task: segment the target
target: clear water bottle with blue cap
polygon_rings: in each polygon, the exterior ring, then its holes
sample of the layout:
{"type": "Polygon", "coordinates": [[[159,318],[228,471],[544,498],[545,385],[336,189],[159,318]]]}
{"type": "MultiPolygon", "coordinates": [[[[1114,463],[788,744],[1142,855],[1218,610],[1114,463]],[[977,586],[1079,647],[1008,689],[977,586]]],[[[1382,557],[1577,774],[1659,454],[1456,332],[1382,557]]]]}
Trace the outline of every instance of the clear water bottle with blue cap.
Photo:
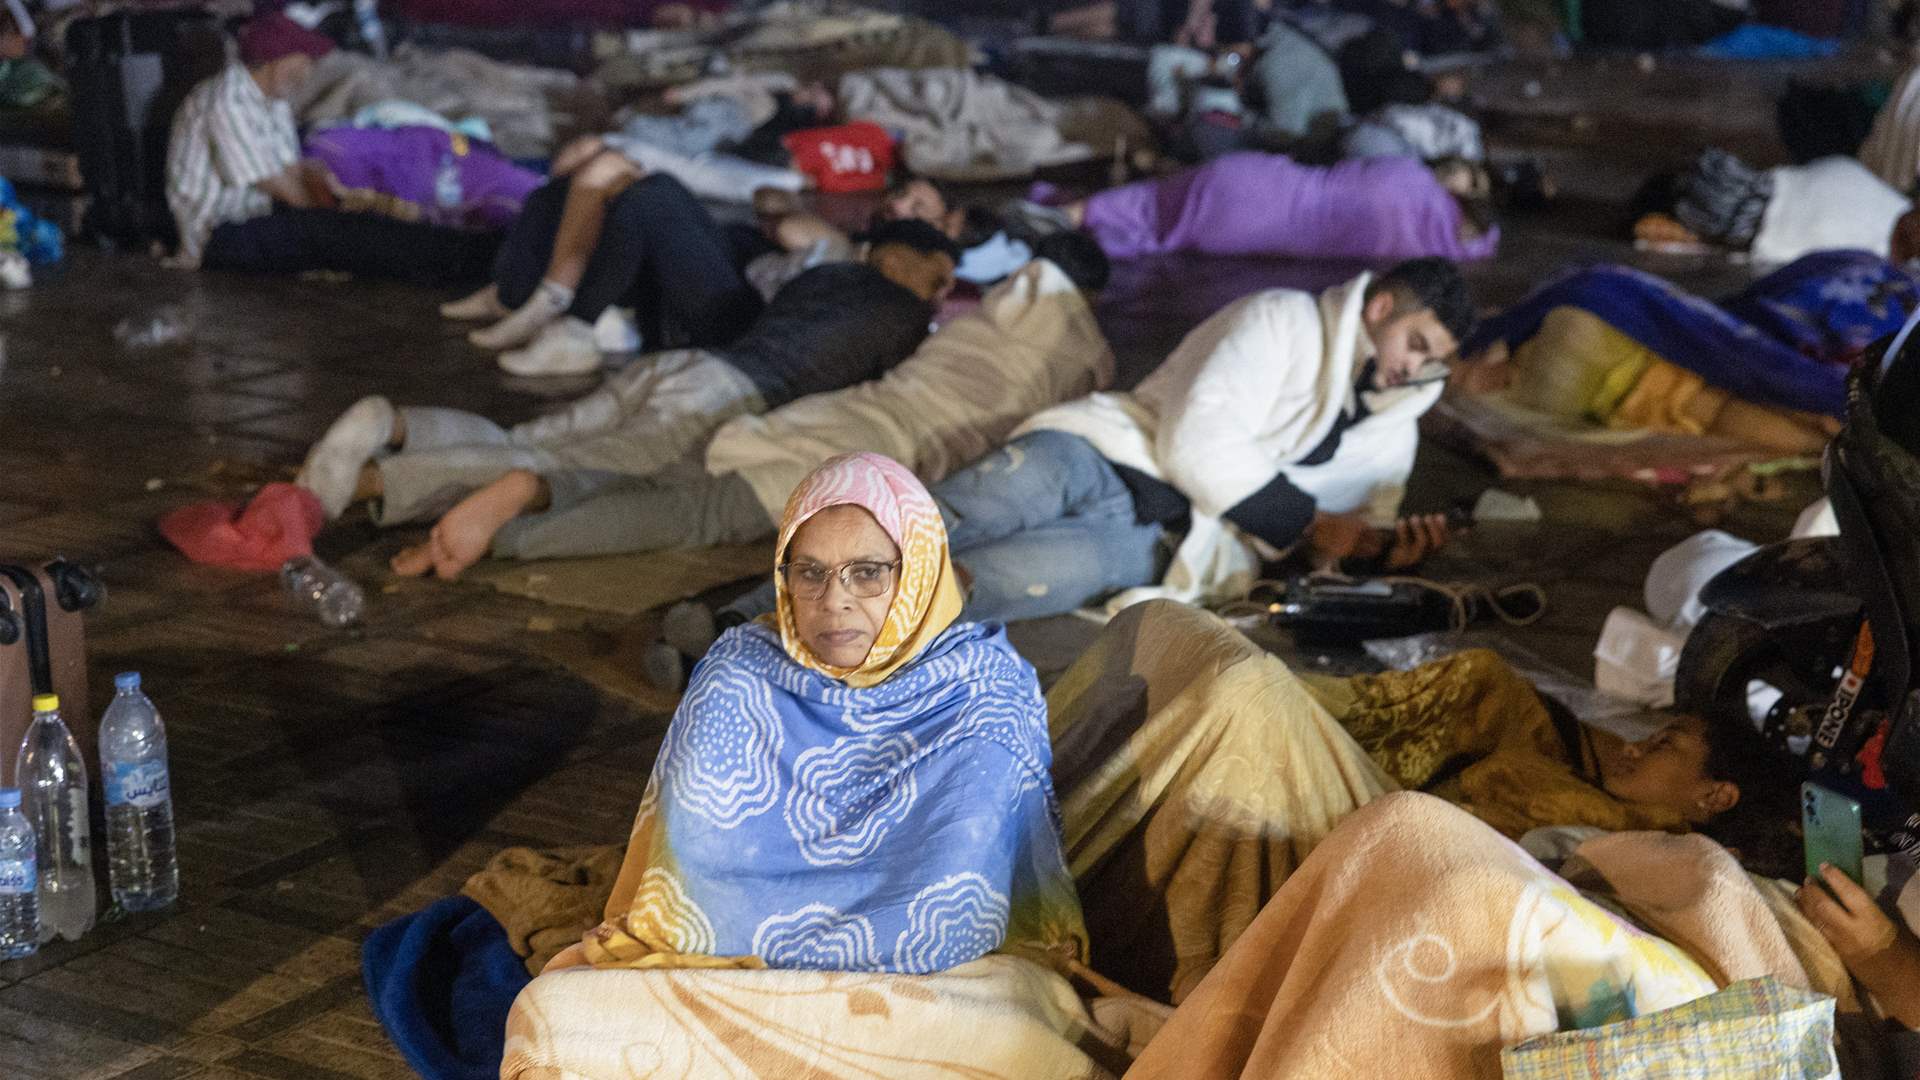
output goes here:
{"type": "Polygon", "coordinates": [[[16,788],[0,789],[0,960],[18,959],[37,953],[40,939],[37,893],[37,845],[33,828],[23,811],[21,792],[16,788]]]}
{"type": "Polygon", "coordinates": [[[143,691],[140,674],[128,672],[115,677],[116,696],[103,715],[99,731],[100,766],[106,809],[110,888],[113,899],[124,910],[135,912],[166,908],[178,898],[178,876],[165,727],[156,708],[143,691]]]}
{"type": "Polygon", "coordinates": [[[86,766],[73,735],[61,717],[59,697],[49,694],[33,697],[34,718],[24,737],[16,761],[16,777],[22,792],[24,809],[37,841],[37,889],[42,944],[58,935],[77,942],[93,925],[97,903],[91,867],[91,827],[86,766]]]}

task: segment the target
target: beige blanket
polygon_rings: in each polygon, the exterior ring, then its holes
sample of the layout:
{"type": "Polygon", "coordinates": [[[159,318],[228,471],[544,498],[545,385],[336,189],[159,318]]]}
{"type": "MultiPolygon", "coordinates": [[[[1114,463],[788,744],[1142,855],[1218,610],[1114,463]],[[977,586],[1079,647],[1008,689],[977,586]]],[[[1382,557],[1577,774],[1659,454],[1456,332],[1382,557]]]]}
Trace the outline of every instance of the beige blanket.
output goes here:
{"type": "Polygon", "coordinates": [[[938,975],[916,976],[789,971],[655,971],[571,969],[538,977],[521,993],[509,1018],[501,1080],[612,1080],[631,1077],[754,1078],[761,1080],[1029,1080],[1097,1080],[1125,1069],[1124,1049],[1110,1045],[1066,980],[1029,962],[1006,956],[991,956],[938,975]]]}
{"type": "Polygon", "coordinates": [[[1055,747],[1056,790],[1062,791],[1065,847],[1086,914],[1094,969],[1149,997],[1179,1003],[1243,934],[1281,885],[1345,815],[1396,787],[1280,661],[1210,614],[1168,601],[1154,601],[1122,611],[1047,696],[1055,747]]]}
{"type": "Polygon", "coordinates": [[[598,101],[582,89],[579,79],[569,72],[505,64],[462,49],[436,53],[403,44],[387,62],[362,54],[337,51],[320,60],[292,106],[304,129],[349,121],[358,110],[390,99],[415,103],[455,120],[476,117],[487,120],[497,147],[508,157],[531,158],[551,155],[561,134],[572,125],[567,110],[586,106],[591,113],[601,111],[598,101]]]}
{"type": "Polygon", "coordinates": [[[1023,178],[1041,168],[1082,162],[1111,155],[1118,141],[1137,147],[1150,140],[1144,123],[1117,104],[1103,108],[1052,101],[998,78],[962,67],[913,70],[886,68],[853,72],[840,79],[838,94],[845,116],[871,121],[900,134],[902,159],[915,174],[956,181],[985,181],[1023,178]]]}
{"type": "Polygon", "coordinates": [[[712,474],[737,473],[748,481],[771,520],[778,520],[794,487],[822,462],[842,452],[865,451],[883,454],[903,463],[930,485],[997,448],[1017,425],[1036,412],[1109,384],[1114,376],[1114,357],[1086,300],[1063,271],[1045,260],[1035,260],[987,293],[980,306],[947,322],[909,357],[880,378],[838,391],[806,397],[763,415],[737,417],[715,433],[706,453],[706,469],[712,474]]]}
{"type": "Polygon", "coordinates": [[[1585,895],[1468,814],[1430,796],[1402,792],[1354,813],[1325,840],[1142,1054],[1127,1079],[1344,1076],[1498,1077],[1500,1047],[1567,1027],[1592,1027],[1668,1008],[1715,991],[1723,981],[1771,974],[1785,984],[1838,996],[1842,1012],[1856,1005],[1836,960],[1804,923],[1772,902],[1722,848],[1703,838],[1644,833],[1610,834],[1578,847],[1564,871],[1599,892],[1585,895]],[[1615,912],[1628,913],[1667,936],[1653,937],[1615,912]]]}

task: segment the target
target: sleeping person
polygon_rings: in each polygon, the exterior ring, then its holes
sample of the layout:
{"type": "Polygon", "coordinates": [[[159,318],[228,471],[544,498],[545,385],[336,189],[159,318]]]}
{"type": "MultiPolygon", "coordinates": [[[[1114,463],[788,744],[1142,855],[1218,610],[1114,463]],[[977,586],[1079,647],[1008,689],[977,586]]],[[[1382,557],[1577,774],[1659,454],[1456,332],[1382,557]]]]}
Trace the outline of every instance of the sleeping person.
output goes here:
{"type": "Polygon", "coordinates": [[[1256,255],[1385,261],[1434,256],[1455,260],[1486,259],[1498,248],[1499,230],[1492,220],[1489,178],[1484,167],[1455,159],[1428,165],[1410,157],[1358,158],[1327,167],[1304,165],[1284,155],[1244,152],[1226,155],[1196,168],[1103,191],[1065,207],[1067,219],[1091,232],[1114,259],[1181,252],[1215,255],[1256,255]]]}
{"type": "Polygon", "coordinates": [[[1836,430],[1843,409],[1845,367],[1875,339],[1898,330],[1920,301],[1920,278],[1870,253],[1841,251],[1804,256],[1717,306],[1646,272],[1609,264],[1575,271],[1541,288],[1510,310],[1487,321],[1468,346],[1469,359],[1455,383],[1458,392],[1488,395],[1528,413],[1622,430],[1713,436],[1784,454],[1816,453],[1836,430]]]}

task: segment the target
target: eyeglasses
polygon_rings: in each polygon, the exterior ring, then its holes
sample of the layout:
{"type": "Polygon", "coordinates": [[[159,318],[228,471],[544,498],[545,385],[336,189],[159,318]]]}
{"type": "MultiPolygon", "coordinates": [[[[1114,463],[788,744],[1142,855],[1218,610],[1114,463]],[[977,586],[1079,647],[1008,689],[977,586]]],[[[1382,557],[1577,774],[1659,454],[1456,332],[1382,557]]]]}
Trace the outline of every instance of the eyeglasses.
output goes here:
{"type": "Polygon", "coordinates": [[[852,561],[833,568],[810,562],[789,562],[777,568],[785,579],[789,592],[801,600],[817,600],[826,594],[833,579],[837,578],[844,589],[852,596],[864,599],[882,596],[892,588],[900,562],[852,561]]]}

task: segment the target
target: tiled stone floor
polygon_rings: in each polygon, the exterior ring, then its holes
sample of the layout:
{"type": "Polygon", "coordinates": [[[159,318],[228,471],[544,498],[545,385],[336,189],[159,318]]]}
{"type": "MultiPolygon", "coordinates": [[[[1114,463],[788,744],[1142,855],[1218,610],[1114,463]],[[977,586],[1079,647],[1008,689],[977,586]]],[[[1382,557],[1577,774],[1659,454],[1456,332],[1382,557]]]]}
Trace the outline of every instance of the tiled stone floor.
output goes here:
{"type": "MultiPolygon", "coordinates": [[[[110,598],[89,624],[97,701],[113,671],[141,669],[170,726],[185,896],[173,913],[104,920],[88,938],[0,968],[0,1075],[25,1078],[401,1078],[409,1072],[373,1022],[358,976],[358,944],[370,927],[452,891],[501,846],[614,842],[625,835],[666,714],[633,707],[539,659],[528,637],[580,617],[476,588],[386,580],[384,560],[404,539],[350,524],[325,535],[321,551],[367,585],[373,607],[364,629],[332,633],[286,605],[272,580],[191,566],[164,547],[150,527],[155,514],[184,501],[290,475],[308,441],[347,403],[376,389],[405,402],[449,404],[516,421],[585,386],[516,384],[434,319],[429,294],[395,287],[178,275],[136,257],[83,253],[32,292],[0,295],[6,366],[0,373],[0,554],[14,560],[63,553],[98,565],[110,598]],[[113,344],[116,320],[177,303],[197,327],[185,347],[130,353],[113,344]]],[[[1622,93],[1616,68],[1515,67],[1483,81],[1505,110],[1494,140],[1548,156],[1569,192],[1561,214],[1513,223],[1502,260],[1474,272],[1486,302],[1507,302],[1567,257],[1630,257],[1603,236],[1637,173],[1717,136],[1762,146],[1782,68],[1662,71],[1622,93]]],[[[1551,592],[1551,615],[1510,639],[1577,674],[1608,608],[1636,601],[1647,563],[1696,525],[1668,501],[1633,488],[1513,485],[1543,502],[1545,524],[1482,528],[1434,568],[1445,573],[1540,580],[1551,592]]],[[[1175,260],[1123,269],[1102,312],[1128,372],[1136,379],[1213,306],[1267,283],[1331,283],[1349,268],[1175,260]]],[[[1414,509],[1442,508],[1494,482],[1483,465],[1429,446],[1420,458],[1414,509]]],[[[1016,629],[1042,670],[1063,668],[1089,629],[1068,618],[1016,629]]],[[[1761,539],[1782,531],[1796,502],[1739,511],[1726,526],[1761,539]]],[[[1708,259],[1641,262],[1716,288],[1742,276],[1708,259]]]]}

